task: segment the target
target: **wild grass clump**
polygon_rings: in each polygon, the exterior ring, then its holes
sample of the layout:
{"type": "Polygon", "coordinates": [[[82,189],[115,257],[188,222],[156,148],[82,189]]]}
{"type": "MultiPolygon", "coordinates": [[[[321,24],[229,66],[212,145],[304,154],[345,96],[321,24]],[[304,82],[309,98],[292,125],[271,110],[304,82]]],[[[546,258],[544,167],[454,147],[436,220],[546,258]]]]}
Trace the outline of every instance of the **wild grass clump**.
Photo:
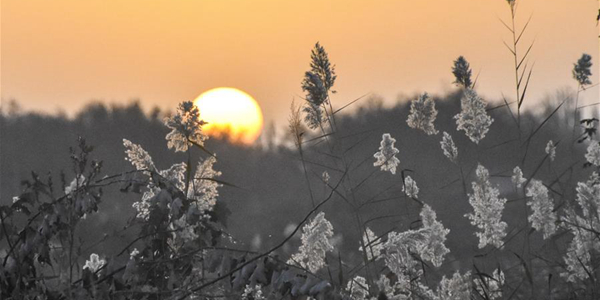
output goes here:
{"type": "MultiPolygon", "coordinates": [[[[600,295],[600,154],[596,118],[579,120],[578,94],[590,85],[592,58],[584,54],[572,68],[577,85],[572,128],[549,127],[567,99],[550,109],[544,119],[525,118],[521,111],[532,70],[525,64],[531,47],[519,57],[519,43],[527,25],[517,32],[515,21],[516,1],[509,1],[513,42],[509,49],[515,58],[516,98],[493,108],[477,92],[470,65],[464,57],[459,57],[452,68],[458,90],[445,102],[423,92],[406,105],[389,110],[399,121],[384,130],[375,117],[371,123],[349,122],[364,115],[340,115],[347,105],[335,110],[331,99],[337,75],[324,46],[317,43],[311,53],[310,70],[305,73],[301,85],[306,97],[300,106],[292,102],[289,127],[298,169],[302,176],[291,184],[305,187],[306,210],[296,213],[284,237],[256,250],[250,249],[227,229],[228,211],[222,199],[223,189],[239,189],[235,184],[221,179],[218,155],[207,149],[208,138],[202,130],[202,113],[190,102],[181,103],[174,114],[165,119],[167,146],[173,156],[151,155],[138,140],[123,139],[122,156],[132,165],[128,171],[105,175],[103,163],[92,159],[93,148],[81,137],[70,153],[71,174],[62,173],[59,180],[32,173],[31,179],[23,181],[24,191],[0,208],[0,298],[5,299],[370,299],[597,299],[600,295]],[[129,204],[134,210],[124,227],[110,235],[85,237],[82,224],[102,212],[104,191],[113,188],[137,198],[129,204]],[[100,246],[111,238],[126,238],[123,248],[106,250],[100,246]],[[164,169],[157,166],[176,159],[184,159],[164,169]],[[517,117],[511,111],[511,103],[517,103],[517,117]],[[368,156],[355,149],[368,149],[368,156]]],[[[381,107],[361,112],[381,116],[381,107]]],[[[274,212],[263,212],[266,220],[274,212]]]]}

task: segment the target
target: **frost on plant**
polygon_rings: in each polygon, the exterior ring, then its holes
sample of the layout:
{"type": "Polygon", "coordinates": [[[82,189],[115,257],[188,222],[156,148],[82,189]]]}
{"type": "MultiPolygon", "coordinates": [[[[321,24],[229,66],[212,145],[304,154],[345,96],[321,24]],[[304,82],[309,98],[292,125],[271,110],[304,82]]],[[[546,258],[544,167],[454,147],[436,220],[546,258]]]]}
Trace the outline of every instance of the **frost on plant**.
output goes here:
{"type": "Polygon", "coordinates": [[[463,56],[459,56],[454,62],[452,69],[452,72],[455,77],[454,83],[459,86],[466,88],[471,88],[473,84],[471,80],[471,76],[472,72],[469,64],[467,60],[463,56]]]}
{"type": "MultiPolygon", "coordinates": [[[[589,274],[587,270],[593,270],[594,266],[592,257],[592,253],[598,254],[600,250],[600,246],[594,233],[585,229],[577,228],[573,228],[572,232],[574,235],[573,239],[570,243],[565,256],[564,261],[566,265],[566,271],[561,273],[561,277],[566,278],[567,281],[572,282],[576,282],[579,280],[585,280],[589,278],[589,274]]],[[[586,220],[579,218],[577,222],[584,224],[586,220]]]]}
{"type": "Polygon", "coordinates": [[[320,105],[317,105],[309,101],[303,109],[304,113],[305,111],[305,116],[304,120],[307,125],[310,129],[316,129],[320,127],[323,121],[323,111],[320,105]]]}
{"type": "Polygon", "coordinates": [[[303,110],[305,113],[305,121],[310,129],[316,129],[321,125],[323,117],[323,112],[321,106],[327,98],[327,91],[318,75],[311,72],[306,72],[305,77],[302,83],[302,89],[306,94],[307,103],[303,110]]]}
{"type": "Polygon", "coordinates": [[[330,176],[327,171],[324,171],[322,174],[322,179],[325,184],[327,184],[329,182],[330,178],[330,176]]]}
{"type": "Polygon", "coordinates": [[[175,249],[179,249],[183,245],[192,241],[198,238],[198,236],[195,231],[195,226],[187,222],[187,215],[183,214],[179,219],[173,221],[169,227],[173,231],[171,234],[173,238],[169,241],[171,246],[175,249]]]}
{"type": "Polygon", "coordinates": [[[82,269],[88,269],[93,273],[97,272],[99,269],[103,267],[106,262],[105,260],[101,259],[100,259],[98,254],[92,253],[89,260],[86,260],[85,264],[82,269]]]}
{"type": "Polygon", "coordinates": [[[570,229],[574,236],[568,247],[566,255],[564,259],[566,266],[566,272],[561,273],[561,276],[572,282],[589,278],[590,274],[587,270],[594,270],[594,258],[600,253],[600,240],[598,240],[596,233],[600,231],[600,177],[595,171],[586,182],[579,182],[576,189],[577,193],[577,202],[581,209],[582,216],[576,214],[573,209],[568,209],[566,215],[561,219],[568,229],[570,229]]]}
{"type": "Polygon", "coordinates": [[[421,249],[425,242],[426,237],[423,230],[411,230],[399,233],[395,232],[390,232],[388,235],[388,239],[384,245],[385,253],[384,257],[386,266],[399,278],[407,277],[407,279],[414,275],[420,275],[421,270],[417,269],[418,261],[414,259],[412,253],[417,253],[418,249],[421,249]]]}
{"type": "Polygon", "coordinates": [[[474,281],[475,289],[480,296],[484,297],[484,299],[496,300],[497,299],[502,299],[502,287],[505,282],[505,278],[504,274],[500,269],[496,269],[491,276],[478,276],[474,281]]]}
{"type": "Polygon", "coordinates": [[[405,297],[399,296],[395,296],[400,292],[400,287],[398,283],[394,284],[394,286],[391,285],[391,282],[389,278],[382,274],[376,283],[379,290],[380,295],[384,295],[386,297],[382,299],[389,299],[393,300],[400,299],[406,299],[405,297]]]}
{"type": "Polygon", "coordinates": [[[65,187],[65,189],[64,191],[66,195],[68,195],[80,188],[83,187],[83,186],[85,182],[85,175],[84,177],[81,173],[80,175],[73,179],[69,185],[70,186],[65,187]]]}
{"type": "Polygon", "coordinates": [[[436,109],[434,101],[429,96],[427,93],[424,93],[416,99],[411,102],[410,113],[407,120],[407,123],[409,127],[422,130],[429,135],[436,134],[439,132],[435,129],[434,122],[438,113],[436,109]]]}
{"type": "Polygon", "coordinates": [[[159,171],[159,174],[161,177],[171,183],[177,188],[182,191],[185,189],[184,182],[185,178],[185,174],[187,166],[185,162],[172,165],[169,169],[159,171]]]}
{"type": "Polygon", "coordinates": [[[180,104],[175,115],[169,118],[165,119],[165,125],[172,130],[167,134],[166,139],[168,142],[169,149],[174,148],[176,152],[184,152],[188,150],[189,146],[193,143],[200,145],[203,145],[204,140],[208,137],[202,133],[202,125],[207,124],[200,119],[200,113],[198,108],[190,101],[185,101],[180,104]]]}
{"type": "Polygon", "coordinates": [[[409,197],[417,199],[418,197],[419,189],[416,183],[410,176],[406,176],[404,181],[403,188],[403,192],[409,197]]]}
{"type": "Polygon", "coordinates": [[[576,189],[577,193],[577,201],[582,211],[583,217],[591,222],[596,220],[596,223],[600,223],[598,219],[600,215],[600,176],[594,171],[587,182],[578,182],[576,189]]]}
{"type": "Polygon", "coordinates": [[[378,299],[400,300],[419,299],[435,299],[435,295],[428,287],[417,280],[417,277],[410,279],[412,278],[405,277],[397,278],[393,284],[389,278],[382,274],[376,283],[379,290],[379,298],[371,298],[371,300],[378,299]]]}
{"type": "Polygon", "coordinates": [[[583,87],[592,83],[589,78],[592,74],[591,70],[592,62],[591,63],[592,57],[589,55],[584,53],[574,66],[572,73],[575,80],[583,87]]]}
{"type": "Polygon", "coordinates": [[[553,142],[552,140],[549,140],[546,146],[545,151],[549,156],[551,161],[554,161],[556,156],[556,146],[553,142]]]}
{"type": "Polygon", "coordinates": [[[468,195],[470,204],[473,208],[473,212],[465,215],[470,219],[472,225],[477,226],[479,230],[476,234],[479,239],[479,248],[483,248],[489,244],[499,248],[503,245],[502,240],[506,235],[506,231],[507,224],[501,220],[502,214],[506,200],[505,198],[499,198],[499,189],[493,186],[489,180],[489,173],[487,169],[479,164],[476,171],[477,181],[472,182],[473,193],[468,195]]]}
{"type": "Polygon", "coordinates": [[[458,151],[457,147],[456,147],[451,135],[446,132],[443,132],[443,137],[441,142],[440,143],[444,154],[448,159],[454,163],[458,163],[458,151]]]}
{"type": "Polygon", "coordinates": [[[396,276],[396,283],[393,289],[398,292],[398,298],[390,298],[393,299],[412,299],[412,294],[421,295],[428,295],[433,293],[418,280],[413,280],[419,278],[424,274],[420,267],[420,262],[414,257],[425,248],[428,233],[423,229],[419,230],[410,230],[401,233],[393,232],[388,233],[388,239],[384,246],[385,252],[384,258],[385,264],[396,276]]]}
{"type": "Polygon", "coordinates": [[[317,42],[313,50],[311,50],[311,62],[310,64],[312,73],[317,75],[323,84],[324,88],[328,91],[332,88],[334,84],[337,77],[335,73],[335,66],[332,66],[328,58],[328,54],[324,48],[317,42]]]}
{"type": "Polygon", "coordinates": [[[140,171],[144,171],[144,173],[149,175],[152,172],[156,171],[156,168],[152,159],[148,152],[143,149],[140,145],[132,143],[132,142],[126,139],[123,139],[123,144],[126,149],[125,153],[127,156],[126,160],[132,163],[135,168],[140,171]]]}
{"type": "Polygon", "coordinates": [[[184,190],[184,179],[187,166],[185,163],[175,164],[168,169],[160,171],[157,170],[150,155],[139,145],[132,142],[124,138],[123,143],[126,149],[127,156],[126,160],[130,161],[136,170],[143,171],[143,174],[150,176],[149,180],[141,200],[142,201],[134,202],[132,206],[137,210],[137,217],[140,218],[147,219],[151,205],[150,201],[154,197],[161,191],[154,179],[154,173],[158,173],[159,179],[170,184],[180,190],[184,190]]]}
{"type": "Polygon", "coordinates": [[[266,299],[263,294],[261,285],[258,285],[252,286],[248,284],[245,288],[241,298],[243,300],[264,300],[266,299]]]}
{"type": "Polygon", "coordinates": [[[216,199],[219,195],[218,188],[222,185],[217,182],[215,178],[221,175],[221,172],[214,170],[213,166],[216,161],[215,156],[211,156],[208,158],[199,162],[193,179],[190,184],[190,188],[188,191],[188,199],[193,200],[196,205],[196,208],[202,213],[212,210],[212,209],[216,203],[216,199]]]}
{"type": "Polygon", "coordinates": [[[419,252],[422,259],[432,262],[434,266],[439,267],[442,263],[446,254],[451,251],[445,246],[446,237],[450,230],[445,228],[442,223],[437,220],[437,217],[435,212],[429,205],[425,204],[422,209],[420,214],[423,225],[423,228],[426,232],[426,239],[419,252]]]}
{"type": "Polygon", "coordinates": [[[130,256],[131,260],[132,259],[137,256],[138,256],[140,252],[139,251],[137,248],[135,248],[131,251],[130,256]]]}
{"type": "Polygon", "coordinates": [[[586,160],[591,164],[600,167],[600,143],[595,141],[591,143],[590,144],[587,149],[587,153],[585,155],[586,160]]]}
{"type": "MultiPolygon", "coordinates": [[[[139,145],[133,143],[127,139],[123,139],[123,144],[126,148],[125,152],[128,156],[124,160],[130,161],[137,171],[143,171],[144,174],[151,176],[153,172],[156,172],[156,168],[150,155],[139,145]]],[[[149,215],[150,202],[149,201],[159,190],[150,179],[147,188],[142,197],[141,201],[134,202],[132,206],[136,209],[138,218],[146,219],[149,215]]]]}
{"type": "Polygon", "coordinates": [[[486,112],[486,104],[483,99],[479,97],[475,91],[471,89],[466,89],[462,98],[461,99],[461,112],[454,117],[456,120],[457,126],[457,130],[463,130],[470,139],[477,144],[483,139],[489,130],[490,125],[492,124],[493,120],[486,112]]]}
{"type": "Polygon", "coordinates": [[[310,272],[315,273],[325,265],[326,252],[332,251],[334,249],[332,244],[330,243],[330,239],[333,235],[333,227],[329,221],[325,219],[325,215],[324,212],[320,212],[310,223],[304,225],[301,239],[302,243],[299,249],[299,253],[293,254],[288,263],[298,265],[309,270],[310,272]]]}
{"type": "MultiPolygon", "coordinates": [[[[374,259],[379,259],[381,255],[383,248],[383,244],[381,240],[375,234],[370,228],[366,227],[365,232],[363,235],[363,242],[367,250],[366,252],[367,258],[370,261],[374,259]]],[[[359,251],[363,252],[363,246],[359,246],[359,251]]]]}
{"type": "MultiPolygon", "coordinates": [[[[97,203],[93,199],[92,197],[82,196],[78,197],[76,196],[79,189],[87,185],[85,175],[79,174],[71,181],[69,185],[65,187],[64,192],[67,197],[74,200],[74,208],[80,215],[84,220],[89,212],[97,211],[98,207],[97,203]]],[[[17,196],[17,202],[19,199],[17,196]]],[[[15,200],[13,197],[13,201],[15,200]]],[[[81,193],[81,191],[78,192],[81,193]]]]}
{"type": "Polygon", "coordinates": [[[305,120],[308,124],[310,128],[317,128],[322,118],[322,114],[321,105],[324,103],[328,96],[327,90],[323,83],[318,75],[309,71],[305,73],[305,76],[301,86],[306,95],[307,106],[305,106],[304,110],[306,114],[305,120]],[[315,120],[319,121],[319,123],[314,123],[315,120]]]}
{"type": "Polygon", "coordinates": [[[388,132],[382,135],[382,140],[380,144],[379,151],[374,154],[376,161],[374,164],[375,167],[380,166],[382,171],[389,171],[393,174],[396,174],[396,169],[400,162],[398,158],[397,159],[395,155],[400,151],[393,146],[396,141],[388,132]]]}
{"type": "Polygon", "coordinates": [[[437,294],[434,300],[457,300],[470,299],[472,282],[471,277],[471,272],[469,271],[462,276],[457,270],[450,279],[444,276],[440,282],[437,290],[437,294]]]}
{"type": "Polygon", "coordinates": [[[305,93],[306,104],[303,109],[305,116],[305,121],[310,129],[315,129],[320,127],[323,121],[323,112],[322,105],[328,102],[330,90],[333,86],[337,77],[335,74],[335,67],[331,65],[326,51],[318,42],[311,52],[311,70],[306,72],[303,80],[301,84],[302,89],[305,93]]]}
{"type": "Polygon", "coordinates": [[[529,221],[535,229],[542,232],[544,239],[546,239],[556,232],[556,224],[557,217],[555,212],[553,212],[554,208],[554,204],[551,198],[550,198],[548,189],[543,184],[541,181],[533,179],[528,186],[526,196],[531,198],[526,204],[532,209],[533,213],[528,218],[529,221]]]}
{"type": "Polygon", "coordinates": [[[347,291],[349,295],[352,300],[364,300],[368,299],[369,290],[369,286],[367,283],[365,278],[360,276],[356,276],[356,277],[347,283],[346,291],[347,291]]]}
{"type": "Polygon", "coordinates": [[[436,267],[441,266],[445,256],[450,250],[443,245],[449,232],[436,218],[436,214],[428,205],[424,205],[420,214],[422,219],[423,227],[417,230],[409,230],[401,233],[391,232],[388,235],[388,239],[384,245],[385,254],[384,258],[386,266],[397,276],[398,282],[403,289],[418,290],[422,293],[432,293],[426,288],[419,284],[415,286],[412,278],[417,278],[422,275],[422,271],[419,267],[422,260],[431,262],[436,267]],[[420,261],[416,259],[416,256],[420,257],[420,261]]]}
{"type": "MultiPolygon", "coordinates": [[[[185,190],[185,173],[188,166],[184,163],[173,164],[169,169],[157,171],[151,157],[142,147],[127,140],[124,140],[124,144],[129,161],[139,170],[143,170],[144,174],[151,175],[141,200],[132,205],[138,212],[137,217],[147,219],[152,205],[152,201],[161,191],[157,180],[164,182],[181,191],[185,190]],[[152,173],[157,173],[157,176],[152,176],[152,173]]],[[[218,194],[217,189],[220,185],[213,179],[222,174],[212,168],[217,158],[211,157],[198,163],[195,176],[190,182],[190,188],[187,195],[189,199],[194,200],[193,207],[201,213],[212,209],[216,201],[218,194]]]]}
{"type": "Polygon", "coordinates": [[[513,174],[511,178],[513,183],[516,187],[517,188],[521,188],[524,182],[525,183],[527,181],[524,177],[523,173],[519,166],[516,166],[513,171],[513,174]]]}
{"type": "MultiPolygon", "coordinates": [[[[152,192],[152,196],[150,197],[144,197],[143,196],[142,201],[133,202],[132,207],[136,209],[137,213],[135,217],[143,219],[148,219],[150,213],[150,209],[151,205],[149,201],[148,200],[154,196],[154,192],[152,192]]],[[[146,194],[143,195],[146,196],[146,194]]]]}
{"type": "Polygon", "coordinates": [[[595,171],[586,182],[579,182],[576,189],[577,193],[577,201],[581,209],[582,216],[577,215],[573,210],[569,210],[563,220],[574,236],[567,250],[567,253],[564,259],[568,270],[560,275],[566,277],[568,281],[572,282],[589,278],[589,273],[585,270],[590,270],[594,268],[593,260],[592,256],[600,254],[600,243],[595,233],[600,230],[600,222],[599,218],[600,208],[600,177],[595,171]]]}

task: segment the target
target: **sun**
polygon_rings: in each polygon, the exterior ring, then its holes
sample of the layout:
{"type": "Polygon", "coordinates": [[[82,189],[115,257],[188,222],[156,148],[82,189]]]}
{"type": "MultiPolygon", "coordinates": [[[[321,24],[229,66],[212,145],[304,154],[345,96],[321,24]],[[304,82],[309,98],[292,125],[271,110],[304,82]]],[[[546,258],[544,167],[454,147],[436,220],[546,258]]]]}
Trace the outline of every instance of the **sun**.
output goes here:
{"type": "Polygon", "coordinates": [[[221,138],[227,138],[234,142],[237,142],[249,145],[253,143],[261,133],[263,125],[263,117],[261,109],[257,102],[248,94],[238,89],[229,87],[219,87],[207,91],[203,93],[194,100],[194,104],[199,108],[201,119],[208,123],[203,126],[203,131],[211,136],[221,138]]]}

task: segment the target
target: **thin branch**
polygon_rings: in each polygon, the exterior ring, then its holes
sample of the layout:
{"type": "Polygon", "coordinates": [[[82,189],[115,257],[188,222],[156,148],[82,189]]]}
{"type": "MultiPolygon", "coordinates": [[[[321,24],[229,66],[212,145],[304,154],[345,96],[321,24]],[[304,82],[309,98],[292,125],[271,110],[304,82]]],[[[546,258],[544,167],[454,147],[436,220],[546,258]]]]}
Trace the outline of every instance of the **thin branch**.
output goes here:
{"type": "Polygon", "coordinates": [[[533,65],[530,69],[527,80],[525,84],[525,86],[520,98],[519,103],[519,108],[520,108],[525,98],[526,93],[530,82],[531,74],[532,76],[533,67],[533,65]]]}
{"type": "Polygon", "coordinates": [[[504,44],[510,52],[514,55],[516,55],[515,51],[504,41],[503,42],[504,44]]]}
{"type": "Polygon", "coordinates": [[[516,38],[516,43],[518,43],[528,26],[532,18],[533,14],[531,14],[528,20],[521,31],[520,35],[519,33],[517,40],[516,38]]]}
{"type": "Polygon", "coordinates": [[[535,40],[534,40],[529,47],[524,55],[521,59],[518,65],[517,64],[517,69],[520,69],[520,67],[523,63],[527,57],[535,43],[535,40]]]}
{"type": "Polygon", "coordinates": [[[511,26],[508,26],[499,16],[498,19],[506,28],[507,29],[512,33],[515,32],[509,27],[511,26]]]}
{"type": "Polygon", "coordinates": [[[339,112],[347,107],[369,95],[371,93],[367,93],[354,100],[338,109],[333,112],[333,115],[337,114],[339,112]]]}
{"type": "Polygon", "coordinates": [[[186,292],[185,294],[177,299],[183,300],[193,293],[197,292],[226,278],[250,264],[266,256],[280,248],[292,238],[308,220],[312,214],[318,210],[319,208],[330,200],[342,181],[341,179],[332,190],[327,198],[326,198],[307,213],[303,219],[287,237],[282,241],[278,244],[267,251],[248,260],[227,273],[220,276],[186,292]]]}

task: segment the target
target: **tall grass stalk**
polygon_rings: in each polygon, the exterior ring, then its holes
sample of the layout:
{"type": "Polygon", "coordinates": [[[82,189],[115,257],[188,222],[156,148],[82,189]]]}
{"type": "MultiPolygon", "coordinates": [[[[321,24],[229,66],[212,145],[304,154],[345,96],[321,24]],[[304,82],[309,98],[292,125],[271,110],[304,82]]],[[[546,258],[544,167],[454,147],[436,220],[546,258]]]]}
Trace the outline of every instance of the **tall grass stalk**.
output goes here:
{"type": "Polygon", "coordinates": [[[531,50],[534,45],[535,41],[531,42],[524,54],[525,55],[519,56],[519,48],[521,40],[531,20],[532,16],[530,16],[524,26],[520,29],[516,27],[517,4],[515,0],[509,0],[508,2],[510,9],[511,26],[510,26],[500,19],[503,25],[510,31],[512,38],[512,44],[509,46],[505,41],[504,44],[513,56],[515,84],[515,93],[517,105],[517,125],[519,129],[519,133],[520,135],[521,121],[521,109],[525,99],[526,94],[530,81],[534,65],[528,68],[527,58],[531,50]]]}

